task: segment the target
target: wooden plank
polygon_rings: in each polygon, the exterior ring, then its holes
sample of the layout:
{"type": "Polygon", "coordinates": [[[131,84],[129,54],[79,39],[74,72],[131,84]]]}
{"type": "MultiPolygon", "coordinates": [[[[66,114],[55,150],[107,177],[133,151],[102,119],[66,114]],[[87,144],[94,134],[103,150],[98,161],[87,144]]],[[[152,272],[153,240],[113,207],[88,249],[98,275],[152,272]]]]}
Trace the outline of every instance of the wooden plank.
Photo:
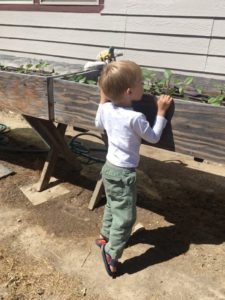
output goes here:
{"type": "Polygon", "coordinates": [[[0,37],[7,38],[7,37],[19,39],[33,40],[35,35],[35,41],[46,42],[56,42],[73,44],[96,45],[100,45],[106,48],[110,45],[112,45],[116,48],[121,48],[125,47],[128,48],[164,51],[190,53],[207,54],[209,43],[209,38],[200,37],[196,38],[192,37],[182,37],[158,35],[152,35],[148,33],[144,34],[124,33],[103,32],[71,30],[64,30],[52,28],[25,28],[17,27],[19,28],[11,27],[1,26],[0,37]]]}
{"type": "MultiPolygon", "coordinates": [[[[224,123],[225,115],[225,107],[217,107],[200,103],[176,99],[174,99],[174,107],[171,107],[168,113],[168,118],[171,119],[164,131],[159,143],[151,146],[157,147],[190,155],[199,158],[224,163],[225,161],[225,121],[224,123]]],[[[135,110],[139,111],[145,114],[151,125],[153,125],[157,109],[153,104],[153,99],[150,97],[146,97],[140,102],[135,103],[135,110]]]]}
{"type": "Polygon", "coordinates": [[[209,55],[224,56],[225,56],[225,41],[224,39],[220,39],[212,38],[210,42],[210,46],[208,52],[209,55]]]}
{"type": "Polygon", "coordinates": [[[215,19],[213,25],[212,36],[215,37],[224,37],[225,33],[225,20],[223,19],[215,19]]]}
{"type": "MultiPolygon", "coordinates": [[[[78,58],[88,60],[95,60],[96,56],[103,48],[100,46],[81,45],[65,44],[50,42],[45,42],[26,40],[17,40],[2,38],[0,38],[1,47],[2,51],[15,51],[25,53],[30,53],[35,58],[35,54],[40,56],[42,59],[44,55],[49,55],[53,57],[57,57],[61,59],[62,62],[65,57],[72,59],[78,58]]],[[[20,56],[24,56],[21,53],[20,56]]]]}
{"type": "MultiPolygon", "coordinates": [[[[58,151],[57,151],[53,148],[51,148],[49,152],[43,168],[42,171],[39,181],[36,186],[36,190],[38,191],[42,191],[48,187],[46,186],[48,186],[53,172],[55,167],[56,162],[58,158],[58,151]]],[[[63,137],[64,137],[67,126],[67,125],[62,124],[58,124],[57,129],[63,137]]]]}
{"type": "MultiPolygon", "coordinates": [[[[50,19],[46,13],[39,12],[38,16],[30,11],[28,17],[25,11],[18,13],[9,11],[6,17],[3,11],[0,11],[1,21],[1,36],[19,37],[18,35],[22,32],[29,34],[30,30],[34,30],[39,35],[38,31],[42,32],[43,29],[47,29],[51,32],[52,28],[59,31],[68,29],[88,31],[95,31],[114,32],[137,32],[161,34],[185,35],[198,36],[204,36],[208,37],[211,36],[212,27],[213,23],[213,19],[177,18],[165,17],[125,16],[110,16],[87,14],[76,14],[76,18],[74,18],[74,14],[52,14],[50,19]]],[[[215,20],[214,27],[219,28],[216,25],[218,20],[215,20]]],[[[224,35],[224,31],[220,31],[223,35],[224,35]]]]}
{"type": "Polygon", "coordinates": [[[180,100],[176,100],[175,105],[175,113],[172,122],[173,133],[174,137],[175,151],[188,154],[197,157],[223,163],[225,162],[225,121],[224,123],[225,115],[225,107],[215,107],[202,104],[190,103],[180,100]]]}
{"type": "Polygon", "coordinates": [[[103,193],[104,189],[103,182],[101,178],[97,181],[97,183],[94,190],[92,194],[92,196],[89,202],[88,208],[91,210],[93,210],[99,202],[103,193]]]}
{"type": "MultiPolygon", "coordinates": [[[[99,47],[87,45],[76,45],[41,42],[34,41],[14,40],[2,39],[0,40],[4,45],[5,51],[9,50],[16,51],[24,51],[27,53],[33,54],[33,57],[38,54],[42,58],[44,57],[43,52],[47,57],[47,55],[54,56],[54,60],[57,56],[61,61],[71,62],[75,63],[80,61],[78,60],[95,60],[96,54],[102,50],[102,47],[99,47]]],[[[125,48],[123,59],[135,60],[138,64],[147,66],[151,67],[164,68],[177,69],[187,71],[193,71],[204,72],[205,70],[206,56],[202,55],[192,55],[175,53],[153,52],[147,51],[126,50],[125,48]]]]}
{"type": "MultiPolygon", "coordinates": [[[[184,100],[175,99],[175,103],[168,112],[167,117],[169,121],[158,144],[152,145],[169,150],[191,155],[197,157],[223,163],[225,162],[225,125],[224,121],[225,117],[225,107],[217,107],[184,100]]],[[[94,121],[99,99],[99,94],[97,86],[90,86],[83,84],[74,83],[59,79],[54,79],[55,93],[55,121],[91,130],[95,130],[94,121]]],[[[134,109],[145,114],[151,125],[153,125],[157,111],[156,100],[152,97],[144,97],[141,101],[134,103],[134,109]]]]}
{"type": "Polygon", "coordinates": [[[225,61],[224,57],[210,57],[210,55],[207,59],[207,61],[205,71],[210,73],[213,74],[213,73],[218,74],[225,74],[225,61]]]}
{"type": "Polygon", "coordinates": [[[12,72],[0,71],[0,109],[5,109],[13,111],[18,113],[25,114],[36,117],[48,120],[53,115],[52,111],[53,107],[49,107],[49,91],[48,89],[50,78],[43,76],[38,76],[23,74],[12,72]]]}
{"type": "Polygon", "coordinates": [[[69,148],[64,138],[63,132],[66,128],[66,125],[60,123],[58,127],[51,121],[32,117],[27,115],[23,115],[23,116],[26,120],[37,132],[42,138],[58,156],[61,156],[66,160],[73,166],[75,171],[80,171],[81,168],[80,163],[77,159],[76,155],[69,148]]]}
{"type": "MultiPolygon", "coordinates": [[[[157,34],[189,35],[191,36],[210,37],[213,23],[213,19],[207,19],[199,18],[201,19],[187,18],[177,18],[165,17],[137,16],[126,16],[126,32],[152,33],[157,34]]],[[[116,17],[113,15],[112,20],[116,17]]]]}
{"type": "Polygon", "coordinates": [[[35,26],[44,27],[63,28],[86,29],[93,30],[91,29],[114,31],[120,31],[124,29],[126,17],[122,16],[116,16],[112,18],[111,16],[103,16],[99,14],[81,13],[58,13],[50,12],[52,13],[42,12],[38,12],[26,11],[22,12],[10,11],[0,11],[0,16],[1,24],[6,25],[13,25],[35,27],[35,26]],[[51,17],[48,16],[51,15],[51,17]]]}
{"type": "MultiPolygon", "coordinates": [[[[9,175],[14,173],[14,171],[5,166],[3,166],[0,162],[0,179],[4,178],[9,175]]],[[[1,139],[1,135],[0,137],[1,139]]]]}
{"type": "MultiPolygon", "coordinates": [[[[59,66],[65,63],[69,64],[72,66],[67,68],[66,72],[63,71],[65,71],[64,67],[62,68],[59,67],[60,71],[59,72],[60,74],[67,73],[75,72],[77,70],[74,70],[74,65],[80,65],[82,68],[87,61],[85,58],[74,58],[66,57],[58,56],[60,57],[54,56],[54,57],[50,54],[52,53],[42,54],[37,54],[30,52],[24,52],[18,51],[15,49],[13,50],[8,50],[10,51],[5,50],[1,50],[0,53],[0,61],[4,63],[6,59],[4,58],[13,56],[14,57],[21,57],[26,58],[32,61],[35,60],[41,61],[40,60],[48,61],[52,63],[59,63],[58,67],[59,66]]],[[[56,68],[56,72],[57,70],[59,68],[56,68]]]]}
{"type": "Polygon", "coordinates": [[[160,35],[140,34],[133,34],[127,33],[125,36],[125,47],[130,49],[143,50],[148,50],[152,51],[152,50],[160,52],[162,51],[180,53],[188,53],[201,54],[206,55],[208,52],[210,38],[180,37],[160,35]]]}
{"type": "Polygon", "coordinates": [[[107,0],[102,14],[119,14],[134,15],[169,16],[177,16],[194,17],[192,16],[200,17],[224,17],[225,13],[225,4],[223,0],[188,0],[190,1],[182,0],[173,0],[169,1],[161,0],[150,0],[152,1],[141,0],[137,1],[133,0],[126,0],[122,1],[118,0],[107,0]]]}
{"type": "Polygon", "coordinates": [[[54,90],[55,112],[55,121],[58,122],[90,130],[95,130],[94,120],[99,101],[99,92],[97,86],[89,86],[86,84],[81,84],[64,80],[58,79],[54,79],[54,90]]]}
{"type": "MultiPolygon", "coordinates": [[[[30,40],[42,41],[49,42],[54,42],[74,44],[99,45],[108,48],[110,44],[115,46],[113,47],[122,47],[124,44],[124,33],[119,32],[110,32],[94,31],[94,27],[91,31],[85,30],[74,30],[51,28],[46,28],[42,27],[42,28],[27,27],[21,28],[23,27],[14,27],[0,26],[1,30],[0,31],[0,37],[5,38],[12,38],[30,40]]],[[[58,46],[65,47],[60,45],[58,46]]]]}
{"type": "MultiPolygon", "coordinates": [[[[205,70],[206,56],[200,55],[193,55],[174,53],[165,53],[146,51],[125,50],[123,58],[133,60],[138,64],[147,66],[165,69],[167,68],[172,69],[176,69],[188,71],[193,71],[204,72],[205,70]]],[[[225,69],[224,72],[225,74],[225,69]]]]}

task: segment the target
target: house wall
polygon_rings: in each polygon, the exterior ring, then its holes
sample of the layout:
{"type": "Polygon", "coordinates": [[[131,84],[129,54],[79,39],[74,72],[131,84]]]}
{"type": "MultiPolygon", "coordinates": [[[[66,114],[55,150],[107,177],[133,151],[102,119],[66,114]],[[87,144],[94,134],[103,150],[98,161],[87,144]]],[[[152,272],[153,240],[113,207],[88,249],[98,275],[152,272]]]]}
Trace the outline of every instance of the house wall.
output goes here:
{"type": "Polygon", "coordinates": [[[104,9],[101,13],[63,13],[22,11],[0,11],[0,55],[10,55],[79,64],[83,64],[88,61],[94,60],[99,51],[112,46],[123,52],[123,59],[133,60],[143,66],[158,70],[168,68],[178,73],[193,74],[224,79],[225,70],[225,0],[219,0],[144,0],[106,0],[104,9]]]}

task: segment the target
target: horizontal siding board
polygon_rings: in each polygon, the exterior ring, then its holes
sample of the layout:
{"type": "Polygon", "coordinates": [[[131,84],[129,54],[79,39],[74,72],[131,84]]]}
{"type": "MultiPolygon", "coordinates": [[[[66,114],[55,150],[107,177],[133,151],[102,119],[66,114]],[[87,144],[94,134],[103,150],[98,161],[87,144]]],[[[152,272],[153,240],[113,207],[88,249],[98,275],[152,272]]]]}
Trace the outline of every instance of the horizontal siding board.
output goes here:
{"type": "Polygon", "coordinates": [[[32,12],[0,11],[0,24],[5,25],[35,26],[50,27],[60,28],[89,29],[103,30],[114,31],[120,31],[125,29],[125,21],[126,17],[122,16],[113,16],[113,20],[111,16],[102,16],[99,14],[62,13],[32,12]]]}
{"type": "Polygon", "coordinates": [[[216,73],[225,74],[225,58],[223,57],[208,57],[205,71],[211,73],[216,73]]]}
{"type": "Polygon", "coordinates": [[[159,17],[136,17],[132,16],[128,17],[124,16],[104,16],[93,14],[82,14],[76,14],[76,18],[74,18],[74,14],[51,13],[50,15],[42,12],[37,13],[31,12],[25,12],[21,13],[15,12],[8,12],[0,11],[0,24],[5,25],[34,26],[38,26],[58,28],[67,28],[96,30],[113,31],[125,31],[125,25],[126,27],[126,31],[131,32],[140,32],[166,34],[172,34],[204,36],[211,36],[211,28],[213,20],[207,19],[191,19],[159,17]]]}
{"type": "MultiPolygon", "coordinates": [[[[96,57],[96,53],[98,53],[102,48],[98,47],[94,47],[68,44],[63,44],[43,42],[31,41],[24,40],[0,39],[1,45],[4,45],[4,50],[12,50],[16,48],[18,52],[21,51],[39,54],[43,54],[50,53],[51,55],[64,57],[77,58],[92,60],[96,57]]],[[[161,68],[166,68],[188,70],[204,71],[205,63],[205,56],[170,53],[165,53],[144,51],[126,50],[124,53],[124,59],[128,59],[133,60],[140,64],[149,66],[153,66],[161,68]]]]}
{"type": "Polygon", "coordinates": [[[77,45],[68,44],[64,44],[44,42],[21,40],[4,39],[0,39],[0,46],[5,51],[10,50],[14,50],[23,52],[27,52],[35,54],[51,54],[52,56],[76,58],[84,58],[88,60],[92,60],[95,59],[96,55],[102,48],[93,46],[94,47],[77,45]]]}
{"type": "MultiPolygon", "coordinates": [[[[53,57],[50,53],[49,55],[47,54],[39,53],[41,54],[35,53],[31,53],[15,51],[4,51],[0,50],[0,63],[2,63],[4,65],[9,65],[4,63],[5,61],[9,61],[3,57],[6,57],[4,56],[11,57],[22,57],[26,59],[27,59],[27,61],[32,63],[33,59],[38,60],[44,60],[50,62],[54,67],[55,63],[68,63],[73,65],[74,64],[84,65],[87,61],[86,59],[74,58],[58,56],[59,57],[55,56],[53,57]]],[[[71,71],[71,68],[68,68],[68,72],[74,72],[73,71],[73,66],[71,71]]],[[[63,69],[63,73],[60,68],[59,72],[60,74],[65,73],[63,69]]],[[[56,71],[58,73],[57,68],[56,71]]],[[[18,66],[18,65],[19,64],[15,65],[18,66]]]]}
{"type": "Polygon", "coordinates": [[[196,1],[171,0],[167,1],[161,0],[144,1],[126,0],[122,1],[116,0],[105,0],[105,8],[102,14],[59,13],[33,12],[0,11],[0,53],[6,54],[31,57],[35,56],[58,61],[83,63],[89,60],[94,60],[99,51],[112,45],[124,52],[123,58],[137,61],[139,64],[162,69],[167,68],[188,72],[193,72],[217,74],[225,74],[225,65],[223,57],[215,56],[225,56],[225,43],[223,39],[225,35],[225,1],[219,0],[202,0],[196,1]],[[215,17],[223,17],[224,19],[212,19],[215,17]]]}
{"type": "Polygon", "coordinates": [[[212,39],[210,43],[209,54],[210,55],[212,55],[225,56],[225,40],[223,39],[212,39]]]}
{"type": "Polygon", "coordinates": [[[204,72],[205,66],[206,56],[190,55],[184,54],[170,53],[148,52],[142,51],[142,52],[131,50],[127,50],[126,49],[124,58],[125,57],[128,59],[136,61],[139,64],[153,67],[164,68],[176,69],[193,71],[193,70],[197,71],[204,72]]]}
{"type": "Polygon", "coordinates": [[[215,37],[224,37],[225,35],[225,21],[224,19],[222,20],[215,20],[213,25],[212,36],[215,37]]]}
{"type": "Polygon", "coordinates": [[[56,42],[68,43],[83,44],[88,44],[99,45],[107,47],[110,45],[113,45],[120,48],[124,46],[124,33],[114,33],[102,32],[73,30],[50,28],[30,28],[12,27],[2,26],[0,32],[0,37],[15,37],[18,39],[31,39],[47,41],[56,42]]]}
{"type": "Polygon", "coordinates": [[[207,54],[209,41],[209,38],[199,38],[167,36],[162,36],[142,34],[126,34],[126,38],[123,33],[119,33],[94,32],[74,30],[41,28],[29,28],[13,27],[1,26],[0,37],[15,37],[18,39],[32,39],[35,37],[36,40],[51,41],[80,44],[93,44],[108,47],[109,45],[113,45],[118,48],[124,47],[138,49],[145,49],[163,51],[179,52],[190,53],[207,54]]]}
{"type": "Polygon", "coordinates": [[[174,52],[191,53],[202,54],[206,55],[208,51],[209,39],[207,38],[198,38],[184,37],[166,36],[162,36],[142,34],[126,34],[126,42],[125,44],[126,48],[144,49],[148,50],[163,51],[174,52]]]}
{"type": "Polygon", "coordinates": [[[143,0],[123,0],[125,1],[117,0],[106,0],[105,8],[102,13],[105,14],[118,14],[135,15],[170,16],[178,16],[193,17],[191,16],[200,17],[224,17],[225,13],[225,4],[224,0],[187,0],[172,0],[168,1],[162,0],[153,0],[149,1],[143,0]]]}
{"type": "Polygon", "coordinates": [[[180,35],[203,36],[211,36],[211,31],[213,20],[211,19],[191,19],[193,18],[186,19],[182,18],[154,17],[137,17],[131,16],[127,17],[127,21],[126,28],[127,32],[141,32],[145,33],[166,34],[180,35]]]}

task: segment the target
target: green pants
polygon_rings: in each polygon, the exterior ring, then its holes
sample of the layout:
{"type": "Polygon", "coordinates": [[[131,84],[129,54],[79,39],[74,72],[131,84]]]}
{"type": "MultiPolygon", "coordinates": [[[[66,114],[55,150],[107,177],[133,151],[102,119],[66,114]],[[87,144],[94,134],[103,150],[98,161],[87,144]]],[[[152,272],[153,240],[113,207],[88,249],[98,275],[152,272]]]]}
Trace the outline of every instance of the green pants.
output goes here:
{"type": "Polygon", "coordinates": [[[106,195],[107,201],[104,212],[103,220],[103,224],[101,232],[103,236],[105,236],[109,240],[105,247],[106,252],[114,259],[120,258],[131,233],[132,227],[135,222],[136,218],[136,173],[135,169],[122,168],[115,166],[108,162],[106,162],[102,169],[102,177],[106,195]]]}

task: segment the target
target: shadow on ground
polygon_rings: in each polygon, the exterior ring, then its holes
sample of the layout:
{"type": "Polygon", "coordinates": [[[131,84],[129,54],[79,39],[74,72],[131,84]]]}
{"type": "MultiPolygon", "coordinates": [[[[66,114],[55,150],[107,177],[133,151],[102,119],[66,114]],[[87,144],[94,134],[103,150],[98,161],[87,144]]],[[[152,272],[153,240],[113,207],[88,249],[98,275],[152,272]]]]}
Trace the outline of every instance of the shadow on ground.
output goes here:
{"type": "MultiPolygon", "coordinates": [[[[185,163],[177,161],[160,161],[145,157],[141,157],[140,169],[149,179],[151,183],[148,188],[156,188],[160,196],[160,199],[148,196],[140,185],[137,205],[141,210],[140,219],[148,225],[150,221],[151,213],[155,213],[163,217],[171,225],[142,231],[135,233],[129,240],[128,247],[140,243],[149,245],[149,249],[143,253],[134,257],[127,259],[121,266],[121,275],[127,273],[132,274],[140,271],[152,265],[167,261],[188,251],[191,244],[208,244],[217,245],[225,242],[225,184],[224,177],[207,173],[201,171],[188,168],[185,163]]],[[[70,235],[74,227],[79,225],[81,213],[77,208],[80,205],[71,203],[71,198],[60,204],[60,211],[57,207],[57,201],[48,204],[44,204],[39,207],[40,213],[40,218],[43,217],[42,211],[46,213],[46,220],[41,225],[50,228],[52,232],[59,230],[57,220],[67,218],[68,214],[68,208],[66,215],[62,205],[66,205],[70,210],[74,207],[73,214],[68,225],[60,228],[60,235],[65,236],[70,235]],[[49,214],[51,214],[55,205],[57,210],[57,218],[54,223],[50,224],[49,214]]],[[[59,159],[55,169],[54,176],[62,182],[68,182],[74,184],[90,191],[94,189],[98,174],[101,166],[91,165],[85,175],[81,175],[74,172],[70,165],[59,159]],[[89,176],[89,170],[93,174],[89,176]]],[[[34,170],[41,170],[47,153],[25,153],[9,152],[0,150],[0,158],[4,161],[34,170]]],[[[80,236],[94,235],[90,230],[90,222],[82,222],[83,232],[79,231],[80,236]]],[[[89,214],[102,213],[102,209],[105,199],[103,198],[95,212],[89,212],[89,214]]],[[[88,210],[87,206],[90,199],[82,199],[82,210],[88,210]]]]}

